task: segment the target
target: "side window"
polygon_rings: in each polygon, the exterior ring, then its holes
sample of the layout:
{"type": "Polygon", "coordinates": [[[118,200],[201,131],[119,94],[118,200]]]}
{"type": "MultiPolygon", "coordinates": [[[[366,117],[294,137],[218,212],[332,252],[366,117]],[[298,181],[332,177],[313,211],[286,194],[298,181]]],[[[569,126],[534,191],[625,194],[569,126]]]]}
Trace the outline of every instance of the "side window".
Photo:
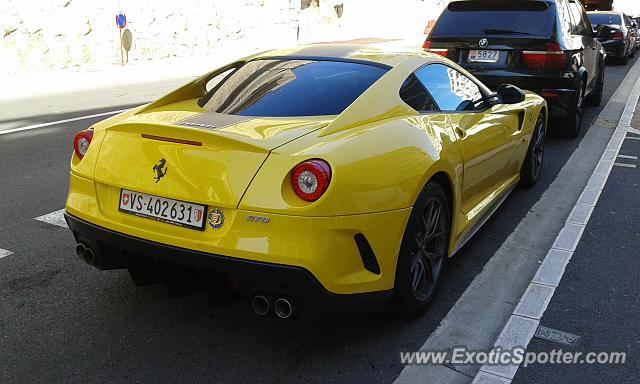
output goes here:
{"type": "Polygon", "coordinates": [[[573,33],[577,35],[582,35],[587,36],[591,35],[591,25],[586,21],[587,17],[584,13],[584,8],[577,2],[570,3],[569,6],[571,10],[571,16],[575,25],[573,33]]]}
{"type": "Polygon", "coordinates": [[[559,18],[563,31],[568,33],[572,33],[572,25],[570,16],[569,11],[567,8],[568,6],[567,2],[564,1],[556,3],[557,11],[559,18]]]}
{"type": "Polygon", "coordinates": [[[581,7],[582,17],[583,22],[585,23],[585,27],[587,28],[587,35],[592,35],[593,33],[593,27],[588,16],[584,7],[581,7]]]}
{"type": "Polygon", "coordinates": [[[441,64],[431,64],[421,68],[415,72],[417,78],[432,96],[438,107],[443,111],[470,111],[477,110],[484,105],[482,94],[479,87],[469,78],[452,68],[441,64]]]}
{"type": "Polygon", "coordinates": [[[420,81],[416,77],[413,73],[404,83],[401,88],[399,93],[402,100],[412,108],[419,112],[436,111],[437,109],[432,99],[420,81]]]}
{"type": "Polygon", "coordinates": [[[572,34],[577,35],[585,35],[589,34],[586,23],[584,22],[582,12],[582,8],[580,4],[576,2],[570,2],[569,5],[570,14],[572,21],[572,34]]]}

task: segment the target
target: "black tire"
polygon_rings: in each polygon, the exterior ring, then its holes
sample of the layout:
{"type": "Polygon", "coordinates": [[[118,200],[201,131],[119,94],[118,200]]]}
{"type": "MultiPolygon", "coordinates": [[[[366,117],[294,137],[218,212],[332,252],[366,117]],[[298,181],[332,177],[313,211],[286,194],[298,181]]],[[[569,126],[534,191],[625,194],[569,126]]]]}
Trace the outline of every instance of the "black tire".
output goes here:
{"type": "Polygon", "coordinates": [[[605,72],[605,68],[603,64],[600,70],[600,74],[598,80],[597,87],[585,100],[586,105],[591,106],[599,106],[602,102],[604,84],[605,72]]]}
{"type": "Polygon", "coordinates": [[[577,88],[578,90],[574,101],[574,105],[569,112],[568,117],[557,122],[558,130],[563,136],[570,138],[577,138],[580,132],[581,127],[584,103],[585,86],[581,80],[577,88]]]}
{"type": "Polygon", "coordinates": [[[532,137],[520,173],[520,184],[527,187],[532,186],[536,183],[539,177],[542,166],[544,154],[544,146],[546,134],[545,118],[541,112],[534,127],[532,137]]]}
{"type": "Polygon", "coordinates": [[[629,61],[629,58],[628,53],[627,55],[617,58],[618,62],[618,64],[623,65],[627,65],[629,61]]]}
{"type": "Polygon", "coordinates": [[[428,307],[436,293],[441,274],[448,255],[449,242],[451,229],[451,215],[448,199],[444,189],[438,182],[430,181],[423,189],[414,206],[407,224],[403,238],[396,268],[395,284],[393,306],[396,312],[405,315],[417,315],[423,313],[428,307]]]}

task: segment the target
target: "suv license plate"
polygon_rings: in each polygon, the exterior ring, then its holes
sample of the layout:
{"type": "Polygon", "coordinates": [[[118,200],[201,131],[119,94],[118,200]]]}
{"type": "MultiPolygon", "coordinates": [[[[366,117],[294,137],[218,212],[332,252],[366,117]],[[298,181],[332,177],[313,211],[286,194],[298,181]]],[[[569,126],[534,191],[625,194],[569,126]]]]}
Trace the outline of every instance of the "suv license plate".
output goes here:
{"type": "Polygon", "coordinates": [[[152,219],[179,226],[199,230],[204,230],[206,211],[206,206],[177,200],[160,197],[123,189],[121,189],[119,207],[119,211],[141,217],[152,219]]]}
{"type": "Polygon", "coordinates": [[[469,53],[468,60],[469,62],[492,63],[496,63],[499,59],[500,55],[500,51],[494,50],[470,50],[469,53]]]}

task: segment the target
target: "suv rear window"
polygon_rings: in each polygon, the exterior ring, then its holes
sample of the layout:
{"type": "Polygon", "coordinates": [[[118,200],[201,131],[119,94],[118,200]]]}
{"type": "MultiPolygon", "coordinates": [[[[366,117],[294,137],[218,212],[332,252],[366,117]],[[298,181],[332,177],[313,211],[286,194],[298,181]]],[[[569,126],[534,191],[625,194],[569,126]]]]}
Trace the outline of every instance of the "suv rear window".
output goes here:
{"type": "Polygon", "coordinates": [[[599,14],[589,14],[588,17],[591,22],[592,26],[601,25],[622,25],[622,21],[619,14],[608,14],[603,13],[599,14]]]}
{"type": "Polygon", "coordinates": [[[551,36],[555,23],[555,6],[542,1],[522,1],[504,2],[475,0],[473,1],[456,1],[449,3],[448,7],[443,11],[430,35],[434,37],[447,36],[475,36],[498,35],[524,35],[551,36]]]}
{"type": "Polygon", "coordinates": [[[204,107],[205,110],[234,115],[279,117],[298,116],[334,115],[339,114],[376,81],[386,73],[387,69],[378,66],[359,63],[338,61],[322,61],[295,59],[261,59],[246,63],[233,72],[212,89],[213,94],[204,107]]]}

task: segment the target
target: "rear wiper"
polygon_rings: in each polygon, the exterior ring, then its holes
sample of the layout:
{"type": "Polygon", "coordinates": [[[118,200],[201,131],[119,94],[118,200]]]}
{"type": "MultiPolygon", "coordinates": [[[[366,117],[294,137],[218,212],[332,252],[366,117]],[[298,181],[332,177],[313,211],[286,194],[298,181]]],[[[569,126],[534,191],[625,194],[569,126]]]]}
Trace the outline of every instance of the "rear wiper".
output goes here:
{"type": "Polygon", "coordinates": [[[529,33],[527,32],[518,31],[503,29],[486,29],[485,28],[484,33],[489,34],[514,34],[529,35],[529,33]]]}

